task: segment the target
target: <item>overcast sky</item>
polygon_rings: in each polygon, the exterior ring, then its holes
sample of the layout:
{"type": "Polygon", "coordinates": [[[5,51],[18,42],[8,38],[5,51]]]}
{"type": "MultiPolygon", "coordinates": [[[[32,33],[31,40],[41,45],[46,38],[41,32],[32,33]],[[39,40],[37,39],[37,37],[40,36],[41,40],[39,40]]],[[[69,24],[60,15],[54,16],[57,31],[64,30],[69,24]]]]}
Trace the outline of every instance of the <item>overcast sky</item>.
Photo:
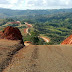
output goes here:
{"type": "Polygon", "coordinates": [[[17,9],[23,10],[26,9],[59,9],[62,8],[60,9],[67,8],[72,8],[72,0],[0,0],[0,7],[3,8],[17,9]]]}

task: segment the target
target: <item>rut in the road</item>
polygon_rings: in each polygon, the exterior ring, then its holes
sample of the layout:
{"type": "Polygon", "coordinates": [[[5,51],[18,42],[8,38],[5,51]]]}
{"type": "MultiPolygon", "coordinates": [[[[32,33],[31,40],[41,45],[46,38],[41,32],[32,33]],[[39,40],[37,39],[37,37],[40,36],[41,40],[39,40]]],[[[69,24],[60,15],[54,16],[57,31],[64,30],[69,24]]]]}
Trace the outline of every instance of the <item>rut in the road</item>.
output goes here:
{"type": "Polygon", "coordinates": [[[33,53],[32,51],[32,57],[31,55],[32,59],[38,59],[38,49],[37,45],[34,49],[33,53]]]}
{"type": "Polygon", "coordinates": [[[39,50],[38,46],[36,46],[33,51],[31,57],[29,64],[30,62],[30,64],[28,72],[40,72],[39,69],[39,59],[38,61],[39,50]]]}

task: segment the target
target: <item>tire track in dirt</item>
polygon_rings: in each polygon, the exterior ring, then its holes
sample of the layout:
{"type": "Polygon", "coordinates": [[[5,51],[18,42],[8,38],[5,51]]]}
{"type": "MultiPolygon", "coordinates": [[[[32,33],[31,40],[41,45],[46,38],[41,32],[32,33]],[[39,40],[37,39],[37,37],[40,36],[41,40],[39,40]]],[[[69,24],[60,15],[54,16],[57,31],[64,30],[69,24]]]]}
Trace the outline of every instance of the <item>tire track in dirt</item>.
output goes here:
{"type": "Polygon", "coordinates": [[[31,58],[29,62],[30,63],[29,70],[26,72],[40,72],[39,67],[39,50],[38,46],[33,46],[35,47],[31,55],[31,58]]]}
{"type": "Polygon", "coordinates": [[[2,72],[72,72],[72,46],[68,45],[70,46],[67,46],[63,45],[65,46],[61,45],[31,45],[27,47],[20,50],[13,58],[11,64],[2,72]]]}
{"type": "Polygon", "coordinates": [[[34,48],[34,50],[31,57],[33,58],[31,59],[38,59],[38,50],[39,50],[37,46],[34,48]]]}

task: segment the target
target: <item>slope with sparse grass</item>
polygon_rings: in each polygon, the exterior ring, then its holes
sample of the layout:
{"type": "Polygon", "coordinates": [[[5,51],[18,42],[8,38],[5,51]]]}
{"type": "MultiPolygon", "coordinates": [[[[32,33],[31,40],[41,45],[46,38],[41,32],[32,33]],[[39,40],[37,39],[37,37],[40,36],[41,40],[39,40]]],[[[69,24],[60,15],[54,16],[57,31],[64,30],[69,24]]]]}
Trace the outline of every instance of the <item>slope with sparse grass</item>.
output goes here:
{"type": "Polygon", "coordinates": [[[19,40],[16,40],[18,41],[12,40],[0,39],[0,72],[2,72],[3,68],[4,70],[6,66],[7,67],[11,60],[13,55],[24,46],[22,44],[21,45],[19,40]]]}

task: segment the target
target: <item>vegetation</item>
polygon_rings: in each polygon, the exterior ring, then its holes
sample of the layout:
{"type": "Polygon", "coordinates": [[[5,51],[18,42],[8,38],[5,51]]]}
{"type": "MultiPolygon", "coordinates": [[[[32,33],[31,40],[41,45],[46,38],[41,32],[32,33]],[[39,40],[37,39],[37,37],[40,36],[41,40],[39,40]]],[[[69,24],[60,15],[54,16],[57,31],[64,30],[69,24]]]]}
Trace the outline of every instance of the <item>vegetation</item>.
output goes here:
{"type": "Polygon", "coordinates": [[[72,34],[72,13],[60,13],[58,14],[46,15],[42,15],[34,17],[28,20],[27,18],[28,22],[29,22],[33,24],[34,29],[39,31],[39,33],[44,35],[50,38],[51,41],[49,41],[51,42],[46,44],[59,44],[66,38],[70,35],[72,34]]]}
{"type": "Polygon", "coordinates": [[[28,34],[22,37],[25,37],[23,38],[25,42],[26,41],[31,41],[33,45],[43,45],[45,42],[41,39],[37,36],[39,36],[39,32],[35,30],[30,33],[31,35],[28,34]]]}
{"type": "MultiPolygon", "coordinates": [[[[0,27],[1,25],[0,31],[2,29],[3,25],[4,25],[8,22],[11,21],[9,22],[14,21],[22,21],[20,22],[24,25],[20,27],[18,27],[22,32],[23,38],[24,36],[24,41],[33,41],[34,44],[36,38],[37,41],[38,40],[36,44],[38,43],[39,44],[59,44],[66,38],[70,35],[72,34],[72,9],[62,9],[58,10],[25,10],[21,11],[17,10],[19,11],[11,10],[12,11],[12,15],[11,13],[7,15],[12,18],[0,19],[0,27]],[[25,36],[27,35],[24,35],[22,30],[24,30],[25,26],[24,22],[27,22],[32,23],[33,27],[33,29],[30,29],[30,33],[32,30],[37,30],[39,34],[43,35],[50,38],[51,42],[50,40],[50,43],[46,43],[42,41],[44,40],[40,39],[39,38],[39,41],[37,36],[39,35],[34,34],[32,31],[32,38],[33,36],[32,40],[30,35],[25,36]],[[13,15],[12,17],[10,16],[13,15]],[[34,36],[36,35],[36,37],[34,36]]],[[[6,12],[5,10],[3,13],[6,12]]]]}
{"type": "MultiPolygon", "coordinates": [[[[29,17],[30,19],[32,16],[41,15],[47,15],[61,13],[68,13],[72,12],[72,9],[56,9],[50,10],[52,9],[40,10],[14,10],[2,8],[0,8],[0,18],[5,18],[3,19],[10,17],[10,18],[13,17],[17,18],[16,17],[18,18],[21,17],[25,16],[25,18],[29,17]]],[[[21,18],[21,19],[22,19],[23,18],[21,18]]]]}

